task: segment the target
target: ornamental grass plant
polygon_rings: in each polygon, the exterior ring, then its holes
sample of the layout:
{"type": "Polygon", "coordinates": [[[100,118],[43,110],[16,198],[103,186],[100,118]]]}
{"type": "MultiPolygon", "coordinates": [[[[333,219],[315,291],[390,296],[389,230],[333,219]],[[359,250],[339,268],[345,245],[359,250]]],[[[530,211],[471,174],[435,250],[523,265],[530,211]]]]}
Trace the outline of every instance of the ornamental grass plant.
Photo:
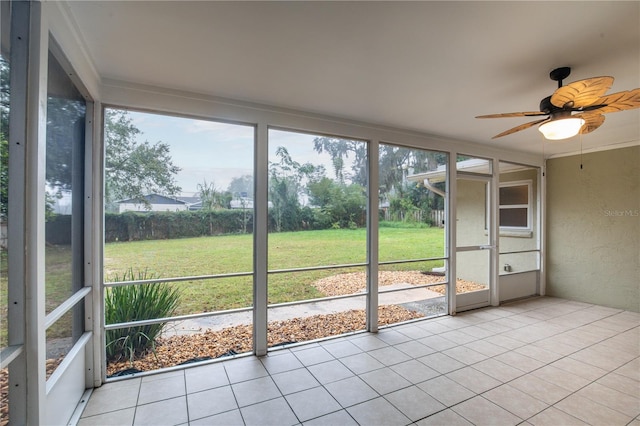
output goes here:
{"type": "MultiPolygon", "coordinates": [[[[179,291],[166,283],[151,282],[137,285],[126,285],[106,288],[105,297],[105,321],[106,325],[162,318],[173,316],[178,308],[180,297],[179,291]]],[[[146,325],[127,327],[106,331],[106,352],[108,359],[115,360],[129,359],[131,363],[135,357],[146,353],[149,349],[154,350],[156,340],[162,331],[165,323],[155,323],[146,325]]],[[[110,282],[117,282],[158,279],[159,277],[145,270],[135,273],[131,267],[121,275],[115,273],[110,282]]]]}

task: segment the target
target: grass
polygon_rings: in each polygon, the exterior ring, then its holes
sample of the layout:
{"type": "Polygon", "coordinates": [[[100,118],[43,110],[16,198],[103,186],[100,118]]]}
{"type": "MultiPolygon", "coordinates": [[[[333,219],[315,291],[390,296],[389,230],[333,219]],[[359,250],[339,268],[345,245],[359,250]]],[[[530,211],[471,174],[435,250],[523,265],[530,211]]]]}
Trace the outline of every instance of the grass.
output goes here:
{"type": "Polygon", "coordinates": [[[8,273],[7,250],[4,248],[0,248],[0,348],[8,347],[8,330],[7,326],[8,304],[8,273]]]}
{"type": "MultiPolygon", "coordinates": [[[[246,272],[252,271],[253,235],[236,235],[167,240],[110,243],[105,245],[105,275],[107,280],[127,269],[146,270],[162,278],[246,272]]],[[[342,264],[361,263],[366,262],[366,231],[362,229],[289,232],[270,234],[268,242],[268,266],[270,270],[342,264]]],[[[251,306],[253,295],[253,277],[237,277],[212,280],[194,280],[171,284],[180,288],[181,298],[178,313],[183,314],[251,306]]],[[[441,228],[407,227],[381,227],[379,233],[381,261],[401,260],[415,258],[440,257],[444,252],[444,232],[441,228]]],[[[363,271],[362,267],[348,269],[312,271],[275,274],[269,274],[268,303],[276,303],[307,299],[323,296],[311,284],[318,279],[341,272],[363,271]]],[[[416,264],[393,265],[396,270],[416,270],[416,264]]],[[[422,269],[443,265],[441,261],[419,264],[422,269]]]]}
{"type": "MultiPolygon", "coordinates": [[[[48,314],[74,293],[71,287],[71,248],[67,246],[48,246],[45,249],[45,313],[48,314]]],[[[8,343],[7,317],[8,313],[8,269],[7,250],[3,248],[0,252],[0,347],[6,347],[8,343]]],[[[47,330],[47,339],[72,336],[72,315],[64,315],[47,330]]]]}
{"type": "MultiPolygon", "coordinates": [[[[253,235],[231,235],[181,239],[110,243],[105,245],[105,278],[109,280],[129,269],[147,271],[163,278],[244,272],[251,272],[253,268],[253,235]]],[[[269,270],[355,263],[364,263],[366,259],[366,230],[358,229],[290,232],[270,234],[268,240],[269,270]]],[[[181,296],[178,313],[183,314],[251,306],[253,297],[253,278],[249,276],[209,280],[195,280],[170,284],[179,288],[181,296]]],[[[379,230],[379,260],[386,261],[443,256],[444,251],[444,229],[407,225],[401,226],[382,223],[379,230]]],[[[363,271],[362,266],[345,270],[328,270],[275,274],[269,274],[268,298],[270,303],[303,300],[322,296],[311,284],[318,279],[341,272],[363,271]]],[[[71,295],[70,282],[70,247],[46,246],[46,312],[50,311],[71,295]]],[[[0,258],[0,348],[7,345],[7,269],[6,250],[0,258]]],[[[387,266],[383,269],[407,270],[422,269],[443,265],[439,262],[412,263],[387,266]]],[[[64,316],[46,335],[51,338],[68,336],[71,329],[64,316]]]]}

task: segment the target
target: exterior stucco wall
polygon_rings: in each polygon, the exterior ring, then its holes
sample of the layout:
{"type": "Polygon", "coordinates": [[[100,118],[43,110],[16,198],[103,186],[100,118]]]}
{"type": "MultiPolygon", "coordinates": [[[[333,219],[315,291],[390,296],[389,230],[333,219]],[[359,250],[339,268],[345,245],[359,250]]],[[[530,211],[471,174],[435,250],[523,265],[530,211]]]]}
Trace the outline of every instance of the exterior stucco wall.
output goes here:
{"type": "Polygon", "coordinates": [[[582,170],[580,156],[575,156],[552,159],[547,162],[547,275],[546,294],[553,296],[640,312],[640,146],[624,148],[582,155],[582,170]]]}

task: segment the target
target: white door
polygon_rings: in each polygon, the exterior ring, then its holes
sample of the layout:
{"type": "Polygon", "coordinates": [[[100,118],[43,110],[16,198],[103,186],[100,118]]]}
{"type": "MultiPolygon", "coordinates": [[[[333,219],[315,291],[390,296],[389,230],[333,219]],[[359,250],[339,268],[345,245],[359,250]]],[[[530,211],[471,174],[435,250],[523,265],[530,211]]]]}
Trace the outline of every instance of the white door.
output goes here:
{"type": "Polygon", "coordinates": [[[491,268],[493,256],[495,255],[495,247],[491,242],[490,222],[491,212],[490,205],[491,177],[483,176],[464,175],[457,178],[456,206],[456,292],[455,303],[457,312],[489,305],[491,301],[492,273],[491,268]]]}

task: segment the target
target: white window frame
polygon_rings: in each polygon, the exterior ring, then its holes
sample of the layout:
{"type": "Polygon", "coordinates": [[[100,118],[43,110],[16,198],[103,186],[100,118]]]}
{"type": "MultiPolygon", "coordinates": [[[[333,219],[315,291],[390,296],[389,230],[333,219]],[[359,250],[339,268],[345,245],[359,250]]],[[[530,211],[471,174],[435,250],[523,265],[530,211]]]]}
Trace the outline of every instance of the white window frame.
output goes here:
{"type": "MultiPolygon", "coordinates": [[[[498,193],[499,212],[504,209],[527,208],[527,223],[525,227],[515,226],[503,226],[499,223],[499,228],[502,236],[505,233],[527,233],[529,236],[532,231],[532,212],[533,208],[532,203],[532,189],[533,187],[532,180],[518,180],[520,181],[501,182],[499,185],[499,190],[506,187],[527,186],[527,204],[516,204],[503,206],[500,202],[498,193]]],[[[498,220],[499,220],[500,216],[498,213],[498,220]]]]}

